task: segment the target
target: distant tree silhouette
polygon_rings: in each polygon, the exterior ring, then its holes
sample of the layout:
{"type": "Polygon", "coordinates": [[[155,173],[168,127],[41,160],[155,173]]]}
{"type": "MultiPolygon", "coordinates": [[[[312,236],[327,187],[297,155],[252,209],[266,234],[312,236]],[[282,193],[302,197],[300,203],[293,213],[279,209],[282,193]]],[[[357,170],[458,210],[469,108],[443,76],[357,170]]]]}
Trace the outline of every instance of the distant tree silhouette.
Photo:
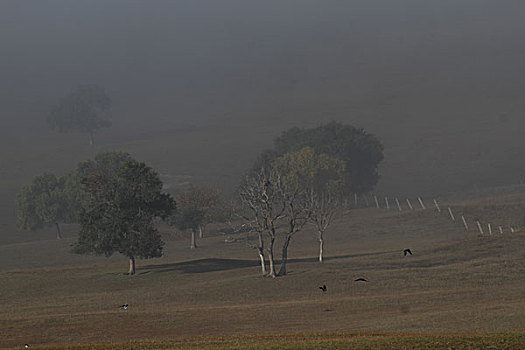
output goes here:
{"type": "Polygon", "coordinates": [[[24,229],[35,230],[54,225],[57,230],[57,239],[61,239],[62,235],[60,227],[60,223],[72,223],[77,222],[78,218],[79,206],[78,187],[72,174],[68,174],[58,178],[54,174],[48,173],[35,177],[29,185],[23,187],[19,193],[16,200],[16,209],[19,228],[24,229]]]}
{"type": "Polygon", "coordinates": [[[363,129],[348,125],[344,125],[338,122],[332,122],[315,128],[308,129],[295,127],[287,130],[274,140],[274,147],[261,153],[257,159],[253,168],[255,171],[264,167],[270,167],[273,160],[287,153],[296,152],[307,146],[313,148],[317,154],[325,154],[345,161],[344,186],[345,193],[365,193],[373,189],[379,180],[378,165],[383,159],[383,146],[376,136],[368,133],[363,129]]]}
{"type": "Polygon", "coordinates": [[[111,121],[103,114],[111,107],[111,100],[106,94],[104,89],[96,85],[80,85],[67,94],[51,111],[47,118],[48,123],[51,129],[61,132],[78,131],[88,133],[91,146],[94,144],[94,134],[98,129],[111,126],[111,121]]]}
{"type": "Polygon", "coordinates": [[[222,198],[222,192],[218,189],[208,185],[190,184],[182,193],[177,196],[177,202],[180,208],[193,208],[194,214],[197,214],[196,210],[202,211],[203,218],[198,225],[199,238],[203,238],[206,226],[213,222],[224,222],[227,217],[227,213],[226,206],[222,198]]]}

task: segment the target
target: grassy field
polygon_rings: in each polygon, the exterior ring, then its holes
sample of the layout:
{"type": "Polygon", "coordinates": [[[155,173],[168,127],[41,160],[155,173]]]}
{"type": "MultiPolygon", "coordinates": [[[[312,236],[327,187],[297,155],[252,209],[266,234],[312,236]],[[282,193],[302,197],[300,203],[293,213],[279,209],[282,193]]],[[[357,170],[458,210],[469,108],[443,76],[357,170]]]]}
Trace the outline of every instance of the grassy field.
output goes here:
{"type": "Polygon", "coordinates": [[[353,332],[325,332],[321,333],[293,334],[279,334],[264,336],[256,336],[250,335],[219,337],[197,337],[177,339],[149,340],[118,342],[97,342],[78,345],[55,345],[34,347],[39,349],[76,350],[103,350],[107,349],[124,350],[139,349],[143,350],[152,349],[178,349],[182,350],[199,349],[205,350],[226,349],[266,350],[271,349],[279,350],[294,349],[323,349],[327,350],[336,349],[441,349],[517,349],[522,347],[525,342],[525,332],[474,333],[460,334],[420,334],[353,332]]]}
{"type": "MultiPolygon", "coordinates": [[[[352,210],[345,213],[327,234],[327,260],[322,264],[316,262],[316,244],[314,232],[307,230],[299,234],[290,247],[291,262],[288,276],[275,279],[260,278],[255,251],[247,248],[244,235],[238,234],[236,243],[225,243],[225,236],[214,230],[191,252],[187,235],[165,233],[167,241],[164,258],[139,261],[137,276],[125,276],[126,260],[118,255],[111,258],[75,256],[69,252],[73,236],[59,241],[41,241],[0,246],[0,347],[15,348],[27,343],[44,348],[84,349],[244,348],[248,349],[279,348],[329,349],[362,347],[385,348],[469,348],[469,344],[499,348],[518,348],[517,344],[524,345],[525,303],[523,297],[525,266],[525,234],[519,233],[480,237],[472,230],[466,233],[461,225],[432,209],[400,212],[369,208],[352,210]],[[404,257],[401,250],[410,247],[415,255],[404,257]],[[369,282],[353,282],[356,277],[365,277],[369,282]],[[328,290],[325,294],[317,287],[326,283],[328,290]],[[124,311],[118,307],[126,303],[131,306],[124,311]]],[[[497,221],[518,221],[523,195],[513,195],[453,204],[454,210],[497,221]]]]}

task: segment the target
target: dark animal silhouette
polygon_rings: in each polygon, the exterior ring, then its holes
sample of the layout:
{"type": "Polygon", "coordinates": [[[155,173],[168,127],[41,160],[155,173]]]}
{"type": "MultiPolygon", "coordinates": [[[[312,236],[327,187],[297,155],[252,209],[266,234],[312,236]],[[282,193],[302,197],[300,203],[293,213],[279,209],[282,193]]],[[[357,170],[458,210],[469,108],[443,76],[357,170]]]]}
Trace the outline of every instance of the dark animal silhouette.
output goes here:
{"type": "Polygon", "coordinates": [[[121,305],[121,308],[125,310],[128,308],[128,304],[123,304],[125,305],[121,305]]]}
{"type": "Polygon", "coordinates": [[[327,290],[327,289],[326,285],[324,285],[321,287],[318,288],[320,289],[324,292],[328,291],[327,290]]]}
{"type": "Polygon", "coordinates": [[[364,278],[358,278],[353,281],[357,282],[360,281],[367,282],[369,281],[364,278]]]}
{"type": "Polygon", "coordinates": [[[404,249],[403,252],[405,257],[407,254],[413,255],[412,254],[411,250],[407,248],[408,249],[404,249]]]}

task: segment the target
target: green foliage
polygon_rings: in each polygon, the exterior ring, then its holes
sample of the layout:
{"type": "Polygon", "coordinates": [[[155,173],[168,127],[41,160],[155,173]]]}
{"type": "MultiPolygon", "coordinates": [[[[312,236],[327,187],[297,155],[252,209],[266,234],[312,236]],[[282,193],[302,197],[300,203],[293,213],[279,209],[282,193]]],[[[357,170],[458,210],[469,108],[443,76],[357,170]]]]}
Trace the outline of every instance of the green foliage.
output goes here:
{"type": "Polygon", "coordinates": [[[222,198],[222,193],[219,189],[206,185],[202,185],[190,184],[184,192],[177,196],[177,203],[181,208],[188,207],[196,207],[204,213],[204,218],[202,224],[207,224],[213,222],[219,222],[224,221],[228,214],[225,208],[226,206],[222,198]]]}
{"type": "Polygon", "coordinates": [[[285,131],[274,141],[274,149],[263,152],[256,161],[254,168],[258,169],[270,166],[274,159],[287,153],[296,152],[306,147],[311,147],[317,154],[324,154],[341,159],[345,162],[344,183],[346,193],[363,193],[371,190],[377,184],[379,177],[377,167],[383,159],[383,146],[374,135],[368,134],[365,130],[336,122],[332,122],[312,129],[292,128],[285,131]]]}
{"type": "Polygon", "coordinates": [[[16,203],[18,223],[19,228],[24,229],[34,230],[61,223],[72,223],[77,221],[79,205],[77,196],[78,192],[78,187],[72,179],[72,175],[68,174],[59,178],[48,172],[34,178],[30,185],[24,186],[19,193],[17,197],[16,203]]]}
{"type": "Polygon", "coordinates": [[[92,134],[98,129],[111,126],[111,121],[101,115],[111,107],[111,100],[106,94],[103,88],[96,85],[80,85],[64,97],[59,102],[52,110],[47,119],[49,125],[52,129],[60,132],[77,131],[89,133],[92,141],[92,134]]]}
{"type": "Polygon", "coordinates": [[[102,254],[110,256],[116,251],[128,257],[150,258],[161,256],[163,242],[154,225],[155,217],[167,218],[175,208],[175,203],[170,195],[162,193],[162,183],[156,172],[146,165],[135,160],[125,153],[104,153],[97,156],[94,160],[79,164],[78,171],[81,176],[86,203],[80,214],[80,223],[81,227],[78,241],[75,246],[75,252],[102,254]]]}
{"type": "Polygon", "coordinates": [[[343,177],[345,169],[345,165],[343,161],[337,158],[324,154],[318,154],[310,147],[306,147],[296,152],[287,153],[272,162],[271,173],[272,182],[280,181],[286,193],[303,194],[310,191],[320,191],[330,188],[339,188],[343,181],[343,177]]]}
{"type": "Polygon", "coordinates": [[[176,227],[180,230],[189,230],[196,231],[200,225],[204,222],[206,218],[206,214],[205,210],[201,207],[193,204],[188,205],[180,206],[176,214],[169,219],[169,224],[176,227]]]}

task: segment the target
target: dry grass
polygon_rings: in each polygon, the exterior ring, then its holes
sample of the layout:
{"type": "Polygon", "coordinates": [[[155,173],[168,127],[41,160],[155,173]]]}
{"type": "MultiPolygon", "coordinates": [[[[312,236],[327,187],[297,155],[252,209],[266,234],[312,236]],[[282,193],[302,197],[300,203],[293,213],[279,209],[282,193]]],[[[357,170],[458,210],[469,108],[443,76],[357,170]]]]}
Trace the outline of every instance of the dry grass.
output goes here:
{"type": "MultiPolygon", "coordinates": [[[[409,338],[424,348],[439,348],[438,344],[478,344],[515,344],[523,341],[523,333],[431,336],[427,337],[366,334],[355,339],[355,332],[395,332],[430,333],[519,331],[525,323],[525,303],[523,296],[525,266],[524,233],[480,238],[473,232],[465,233],[461,225],[432,210],[399,213],[372,209],[350,211],[340,218],[327,237],[328,256],[324,264],[316,263],[316,246],[313,232],[305,231],[292,242],[289,276],[273,280],[260,278],[255,253],[242,242],[225,244],[223,235],[211,232],[196,251],[189,251],[186,237],[168,240],[165,257],[152,261],[140,261],[137,276],[124,276],[126,260],[118,255],[110,259],[72,256],[68,251],[70,240],[29,243],[1,247],[4,271],[0,273],[0,346],[15,347],[25,343],[39,345],[94,344],[93,348],[105,348],[96,342],[113,342],[111,348],[207,348],[264,348],[345,348],[357,346],[378,348],[392,346],[410,348],[409,338]],[[274,334],[291,334],[302,333],[297,339],[268,341],[274,334]],[[201,335],[213,337],[186,343],[183,339],[201,335]],[[400,251],[409,246],[415,255],[404,257],[400,251]],[[364,276],[371,282],[357,284],[353,279],[364,276]],[[329,290],[323,294],[317,287],[324,283],[329,290]],[[128,310],[118,308],[123,303],[131,304],[128,310]],[[134,343],[118,343],[126,339],[138,341],[134,343]],[[155,339],[142,344],[142,339],[155,339]],[[258,334],[251,338],[245,334],[258,334]]],[[[475,210],[480,203],[462,204],[469,210],[475,210]]],[[[520,203],[508,201],[500,205],[512,206],[520,203]]],[[[91,345],[79,345],[75,348],[90,348],[91,345]]]]}
{"type": "Polygon", "coordinates": [[[516,349],[522,347],[525,343],[525,332],[475,333],[436,335],[392,333],[350,332],[323,332],[323,333],[261,335],[250,335],[219,337],[201,337],[155,340],[149,340],[118,342],[97,342],[78,345],[62,345],[40,346],[34,348],[39,349],[75,350],[134,349],[176,349],[183,350],[198,349],[203,350],[226,349],[232,350],[237,349],[263,350],[272,349],[278,350],[285,349],[324,349],[328,350],[337,349],[449,349],[516,349]]]}

